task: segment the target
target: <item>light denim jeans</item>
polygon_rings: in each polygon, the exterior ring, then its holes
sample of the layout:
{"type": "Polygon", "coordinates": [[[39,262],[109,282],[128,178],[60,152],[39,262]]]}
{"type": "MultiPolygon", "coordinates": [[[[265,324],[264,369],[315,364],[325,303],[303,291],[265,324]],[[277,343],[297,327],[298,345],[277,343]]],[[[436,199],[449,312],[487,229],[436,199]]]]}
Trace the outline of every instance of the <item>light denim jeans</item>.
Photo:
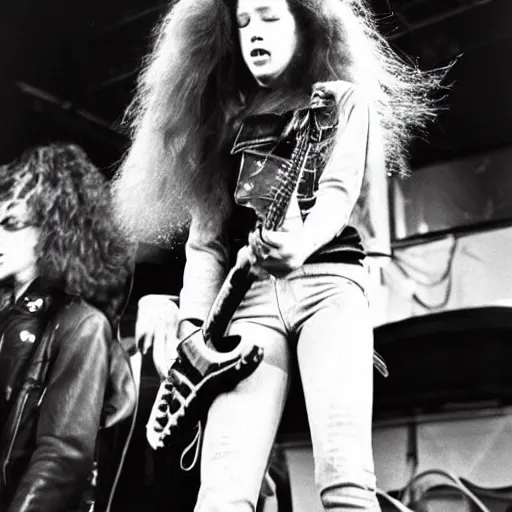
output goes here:
{"type": "Polygon", "coordinates": [[[303,386],[312,439],[316,482],[324,509],[331,511],[380,511],[375,494],[376,485],[371,440],[373,388],[373,334],[367,298],[365,292],[367,273],[362,266],[338,263],[320,263],[305,265],[283,278],[260,279],[254,283],[233,318],[229,333],[241,335],[244,343],[261,345],[264,349],[264,360],[253,374],[241,382],[233,391],[218,396],[210,408],[205,431],[201,462],[201,486],[195,512],[254,512],[269,456],[284,407],[288,389],[291,350],[296,350],[303,386]]]}

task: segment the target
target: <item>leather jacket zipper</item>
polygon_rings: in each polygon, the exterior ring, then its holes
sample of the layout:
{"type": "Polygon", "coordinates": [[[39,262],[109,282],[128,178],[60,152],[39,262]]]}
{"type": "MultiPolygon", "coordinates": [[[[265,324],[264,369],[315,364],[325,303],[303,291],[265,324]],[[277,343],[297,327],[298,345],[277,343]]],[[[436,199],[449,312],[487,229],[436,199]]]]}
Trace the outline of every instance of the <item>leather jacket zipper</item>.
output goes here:
{"type": "Polygon", "coordinates": [[[13,432],[5,460],[3,464],[2,473],[3,480],[5,485],[7,485],[7,467],[11,457],[12,452],[17,435],[21,421],[23,413],[28,397],[28,392],[26,392],[21,405],[17,412],[17,414],[13,432]]]}

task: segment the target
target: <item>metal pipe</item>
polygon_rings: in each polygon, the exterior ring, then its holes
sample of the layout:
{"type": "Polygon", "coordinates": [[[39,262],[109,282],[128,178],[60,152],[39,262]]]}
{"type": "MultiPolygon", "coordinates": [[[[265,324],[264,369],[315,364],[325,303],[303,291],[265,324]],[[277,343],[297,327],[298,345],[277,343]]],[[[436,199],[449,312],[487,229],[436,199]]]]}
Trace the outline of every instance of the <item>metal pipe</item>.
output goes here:
{"type": "Polygon", "coordinates": [[[107,129],[117,134],[119,133],[112,128],[110,123],[94,114],[82,109],[76,107],[71,101],[63,100],[49,93],[31,85],[21,81],[16,84],[22,92],[28,95],[44,102],[45,103],[54,105],[65,111],[72,112],[76,115],[104,129],[107,129]]]}
{"type": "Polygon", "coordinates": [[[163,10],[163,9],[168,7],[168,4],[164,3],[164,4],[148,8],[140,11],[130,16],[128,16],[117,21],[110,25],[102,28],[103,32],[109,32],[117,30],[123,27],[128,24],[132,23],[140,19],[157,11],[163,10]]]}

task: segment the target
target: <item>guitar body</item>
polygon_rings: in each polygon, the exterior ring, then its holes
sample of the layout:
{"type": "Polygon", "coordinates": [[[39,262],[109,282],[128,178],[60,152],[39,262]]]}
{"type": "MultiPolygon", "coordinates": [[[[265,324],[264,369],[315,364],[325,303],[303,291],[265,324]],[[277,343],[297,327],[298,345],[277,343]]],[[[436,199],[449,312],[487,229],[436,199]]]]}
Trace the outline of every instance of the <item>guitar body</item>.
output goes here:
{"type": "Polygon", "coordinates": [[[233,388],[241,381],[253,373],[263,359],[263,349],[257,346],[245,347],[239,343],[241,339],[225,339],[226,343],[238,342],[236,348],[229,352],[220,352],[209,346],[206,341],[202,330],[199,329],[179,343],[177,349],[178,357],[170,367],[167,378],[161,384],[147,424],[147,439],[153,450],[165,446],[173,438],[173,434],[181,430],[190,431],[205,418],[209,408],[216,396],[233,388]]]}

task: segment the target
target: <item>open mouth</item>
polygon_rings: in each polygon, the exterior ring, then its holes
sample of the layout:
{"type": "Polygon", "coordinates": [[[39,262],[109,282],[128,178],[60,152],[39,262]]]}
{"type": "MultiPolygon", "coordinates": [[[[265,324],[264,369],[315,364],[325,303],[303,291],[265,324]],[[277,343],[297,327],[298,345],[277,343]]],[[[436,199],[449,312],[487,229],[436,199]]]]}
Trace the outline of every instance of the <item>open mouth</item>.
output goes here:
{"type": "Polygon", "coordinates": [[[257,49],[253,49],[250,54],[251,57],[270,57],[270,52],[267,51],[267,50],[259,48],[255,48],[257,49]]]}

